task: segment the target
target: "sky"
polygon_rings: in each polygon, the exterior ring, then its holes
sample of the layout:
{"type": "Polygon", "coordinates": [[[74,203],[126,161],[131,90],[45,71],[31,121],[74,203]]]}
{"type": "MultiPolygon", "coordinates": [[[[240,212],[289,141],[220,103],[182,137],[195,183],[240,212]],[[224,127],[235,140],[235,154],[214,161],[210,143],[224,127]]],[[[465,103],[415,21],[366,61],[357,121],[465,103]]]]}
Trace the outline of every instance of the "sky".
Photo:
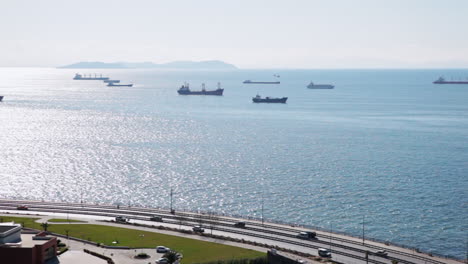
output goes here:
{"type": "Polygon", "coordinates": [[[55,67],[82,61],[118,62],[117,61],[162,63],[180,60],[200,61],[205,60],[221,60],[241,68],[309,68],[313,69],[328,68],[468,68],[468,0],[228,0],[91,0],[70,1],[62,0],[0,0],[0,67],[55,67]]]}

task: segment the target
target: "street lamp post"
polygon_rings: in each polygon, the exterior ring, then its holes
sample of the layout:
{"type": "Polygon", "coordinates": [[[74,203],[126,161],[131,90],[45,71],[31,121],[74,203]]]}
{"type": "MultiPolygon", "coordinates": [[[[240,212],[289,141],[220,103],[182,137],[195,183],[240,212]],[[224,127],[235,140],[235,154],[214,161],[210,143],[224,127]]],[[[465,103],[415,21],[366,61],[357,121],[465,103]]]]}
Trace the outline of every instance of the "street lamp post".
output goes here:
{"type": "Polygon", "coordinates": [[[365,242],[365,215],[363,215],[362,228],[362,243],[364,246],[365,242]]]}

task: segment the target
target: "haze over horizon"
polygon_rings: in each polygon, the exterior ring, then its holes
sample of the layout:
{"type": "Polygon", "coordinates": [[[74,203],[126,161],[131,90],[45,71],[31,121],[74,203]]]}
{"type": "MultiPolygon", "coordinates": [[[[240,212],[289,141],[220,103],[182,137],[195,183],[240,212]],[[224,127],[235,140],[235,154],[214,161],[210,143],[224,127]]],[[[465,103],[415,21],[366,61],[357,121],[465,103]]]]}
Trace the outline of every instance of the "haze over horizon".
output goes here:
{"type": "Polygon", "coordinates": [[[466,33],[468,1],[462,0],[439,1],[435,0],[392,1],[374,0],[347,1],[343,0],[320,1],[316,0],[276,1],[248,1],[242,0],[231,2],[209,0],[193,1],[122,1],[117,4],[109,0],[96,1],[84,0],[79,5],[57,0],[35,1],[20,0],[3,3],[0,23],[4,37],[0,45],[0,67],[56,67],[84,61],[116,62],[120,61],[165,63],[173,61],[194,61],[219,60],[233,64],[240,68],[468,68],[468,37],[466,33]]]}

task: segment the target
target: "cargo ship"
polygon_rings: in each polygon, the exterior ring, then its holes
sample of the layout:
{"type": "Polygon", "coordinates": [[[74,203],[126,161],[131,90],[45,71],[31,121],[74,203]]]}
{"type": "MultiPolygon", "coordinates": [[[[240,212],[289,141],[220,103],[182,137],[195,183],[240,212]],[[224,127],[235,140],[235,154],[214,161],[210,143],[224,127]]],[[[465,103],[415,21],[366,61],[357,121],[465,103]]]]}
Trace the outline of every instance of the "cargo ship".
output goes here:
{"type": "Polygon", "coordinates": [[[95,73],[93,78],[92,75],[87,76],[76,73],[74,78],[72,79],[75,80],[109,80],[109,77],[102,77],[102,74],[98,77],[95,73]]]}
{"type": "Polygon", "coordinates": [[[105,80],[102,82],[107,83],[120,83],[120,80],[105,80]]]}
{"type": "Polygon", "coordinates": [[[202,90],[200,91],[191,91],[188,83],[184,83],[179,89],[177,92],[181,95],[211,95],[222,96],[223,94],[224,89],[222,89],[220,84],[218,81],[218,86],[216,90],[207,90],[205,89],[205,85],[203,82],[202,86],[202,90]]]}
{"type": "Polygon", "coordinates": [[[113,87],[131,87],[134,85],[132,84],[116,84],[112,82],[111,82],[106,86],[113,87]]]}
{"type": "Polygon", "coordinates": [[[312,89],[333,89],[334,87],[333,85],[327,84],[315,84],[311,81],[309,85],[307,85],[307,88],[312,89]]]}
{"type": "Polygon", "coordinates": [[[246,80],[242,83],[247,84],[280,84],[280,81],[275,81],[271,82],[265,81],[256,81],[246,80]]]}
{"type": "Polygon", "coordinates": [[[446,81],[445,78],[441,77],[438,77],[440,78],[433,82],[435,84],[468,84],[468,80],[466,81],[446,81]]]}
{"type": "Polygon", "coordinates": [[[286,103],[288,97],[277,98],[267,97],[263,98],[259,95],[257,94],[256,96],[252,98],[252,101],[255,103],[286,103]]]}

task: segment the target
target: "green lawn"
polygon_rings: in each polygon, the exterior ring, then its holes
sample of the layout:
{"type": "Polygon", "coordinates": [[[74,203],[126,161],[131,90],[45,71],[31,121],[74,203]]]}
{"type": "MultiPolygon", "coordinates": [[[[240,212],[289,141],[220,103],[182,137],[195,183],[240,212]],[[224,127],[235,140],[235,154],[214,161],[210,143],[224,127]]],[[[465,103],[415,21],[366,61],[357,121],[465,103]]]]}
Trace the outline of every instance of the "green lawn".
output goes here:
{"type": "MultiPolygon", "coordinates": [[[[71,225],[65,224],[49,224],[48,230],[57,233],[65,235],[67,229],[70,236],[89,240],[107,245],[116,245],[111,243],[117,240],[119,246],[126,246],[138,248],[154,248],[157,246],[165,246],[175,250],[183,254],[184,258],[182,262],[185,264],[211,262],[209,261],[236,259],[254,258],[258,257],[265,256],[265,253],[237,247],[185,238],[156,233],[110,226],[82,224],[75,224],[71,225]]],[[[17,223],[24,223],[24,226],[38,229],[42,229],[40,224],[33,222],[39,218],[11,217],[0,217],[3,222],[15,221],[17,223]]]]}
{"type": "Polygon", "coordinates": [[[28,227],[37,229],[41,229],[43,228],[39,225],[41,224],[33,222],[40,218],[17,217],[4,216],[0,216],[0,222],[10,222],[14,221],[16,223],[21,224],[25,227],[28,227]]]}
{"type": "Polygon", "coordinates": [[[252,258],[260,257],[265,255],[264,253],[252,250],[203,241],[156,233],[116,227],[96,225],[79,224],[71,225],[63,225],[55,224],[49,226],[49,230],[56,233],[65,234],[67,229],[69,232],[69,236],[85,239],[108,245],[116,245],[111,242],[118,241],[118,246],[127,246],[137,248],[154,248],[161,245],[176,250],[184,255],[183,264],[194,263],[199,263],[220,260],[252,258]]]}
{"type": "Polygon", "coordinates": [[[65,219],[50,219],[46,222],[63,222],[61,223],[66,222],[78,222],[85,223],[85,221],[76,220],[68,219],[69,220],[65,219]]]}

